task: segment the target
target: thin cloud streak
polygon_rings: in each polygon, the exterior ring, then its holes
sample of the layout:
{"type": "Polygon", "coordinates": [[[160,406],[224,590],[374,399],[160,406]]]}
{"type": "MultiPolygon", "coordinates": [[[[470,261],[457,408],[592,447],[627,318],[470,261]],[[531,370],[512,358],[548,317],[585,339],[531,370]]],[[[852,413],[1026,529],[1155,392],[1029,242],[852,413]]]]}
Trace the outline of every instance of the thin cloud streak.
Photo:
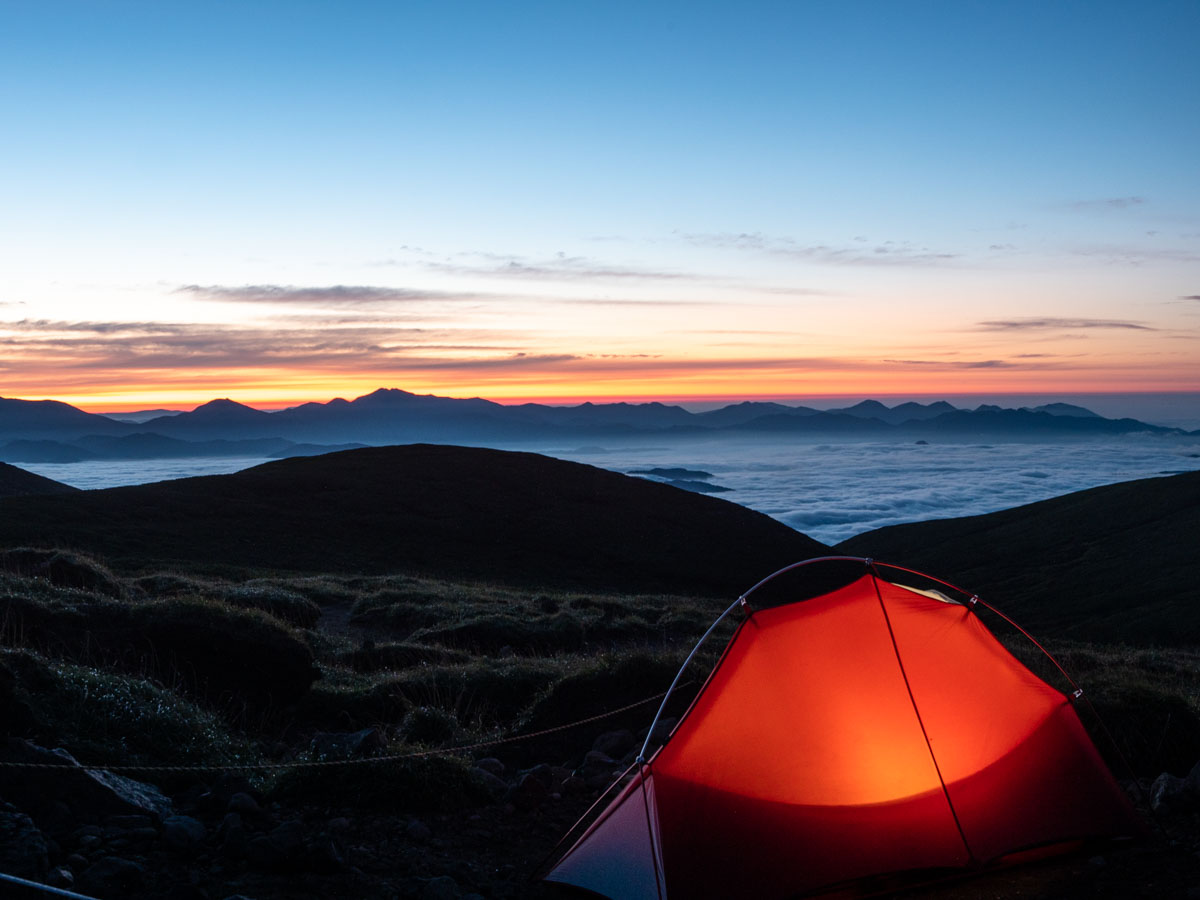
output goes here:
{"type": "Polygon", "coordinates": [[[358,285],[336,285],[325,287],[304,287],[266,284],[237,286],[205,285],[192,284],[179,287],[172,293],[189,295],[203,300],[245,303],[326,307],[351,306],[373,306],[415,302],[480,299],[479,293],[473,293],[358,285]]]}
{"type": "MultiPolygon", "coordinates": [[[[428,269],[444,274],[478,277],[495,277],[507,279],[565,281],[607,280],[626,281],[662,281],[695,280],[703,277],[684,273],[604,265],[582,257],[568,257],[562,256],[539,262],[528,262],[516,257],[499,257],[496,265],[475,265],[440,262],[425,264],[428,269]]],[[[476,254],[493,259],[491,254],[476,254]]]]}
{"type": "Polygon", "coordinates": [[[885,241],[868,248],[858,247],[839,247],[823,244],[802,244],[790,237],[776,237],[758,233],[730,233],[684,233],[679,236],[686,243],[694,247],[749,251],[779,257],[837,266],[862,266],[867,267],[912,266],[920,267],[944,265],[959,258],[958,254],[936,251],[906,242],[885,241]]]}
{"type": "Polygon", "coordinates": [[[1157,331],[1158,329],[1136,322],[1118,320],[1079,318],[1055,318],[1048,317],[985,321],[978,323],[975,330],[984,331],[1027,331],[1097,329],[1135,330],[1140,331],[1157,331]]]}
{"type": "Polygon", "coordinates": [[[1139,196],[1082,200],[1066,203],[1066,208],[1078,212],[1101,212],[1126,210],[1146,204],[1146,198],[1139,196]]]}

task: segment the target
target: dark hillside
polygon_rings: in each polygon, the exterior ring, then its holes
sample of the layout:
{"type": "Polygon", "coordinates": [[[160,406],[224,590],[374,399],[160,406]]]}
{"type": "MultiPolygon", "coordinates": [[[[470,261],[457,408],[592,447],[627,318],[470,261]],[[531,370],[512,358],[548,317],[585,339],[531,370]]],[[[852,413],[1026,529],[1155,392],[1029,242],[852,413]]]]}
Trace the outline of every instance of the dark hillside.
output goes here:
{"type": "Polygon", "coordinates": [[[0,498],[25,495],[59,494],[76,492],[76,488],[35,474],[5,463],[0,462],[0,498]]]}
{"type": "Polygon", "coordinates": [[[1200,643],[1200,589],[1196,586],[1200,564],[1200,471],[1100,487],[988,515],[893,526],[860,535],[837,546],[838,551],[917,568],[976,592],[1035,633],[1095,640],[1167,645],[1200,643]]]}
{"type": "Polygon", "coordinates": [[[343,573],[414,572],[527,585],[540,584],[602,589],[734,595],[784,564],[826,552],[828,548],[761,514],[721,500],[587,466],[532,454],[447,446],[411,445],[357,450],[269,463],[232,475],[202,477],[54,497],[11,498],[0,505],[0,546],[52,546],[102,554],[115,569],[127,571],[173,564],[211,570],[244,568],[343,573]]]}

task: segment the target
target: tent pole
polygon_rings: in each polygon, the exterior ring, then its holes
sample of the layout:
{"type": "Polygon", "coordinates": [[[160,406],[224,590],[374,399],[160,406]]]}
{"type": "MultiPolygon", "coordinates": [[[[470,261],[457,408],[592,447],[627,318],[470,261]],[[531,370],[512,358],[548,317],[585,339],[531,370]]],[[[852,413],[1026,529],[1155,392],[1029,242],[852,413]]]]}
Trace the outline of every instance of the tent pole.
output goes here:
{"type": "Polygon", "coordinates": [[[683,663],[667,691],[651,724],[645,740],[635,761],[636,765],[644,765],[646,761],[646,753],[657,725],[673,692],[678,685],[685,671],[698,651],[721,622],[735,609],[746,604],[745,595],[741,595],[712,624],[696,644],[683,663]]]}

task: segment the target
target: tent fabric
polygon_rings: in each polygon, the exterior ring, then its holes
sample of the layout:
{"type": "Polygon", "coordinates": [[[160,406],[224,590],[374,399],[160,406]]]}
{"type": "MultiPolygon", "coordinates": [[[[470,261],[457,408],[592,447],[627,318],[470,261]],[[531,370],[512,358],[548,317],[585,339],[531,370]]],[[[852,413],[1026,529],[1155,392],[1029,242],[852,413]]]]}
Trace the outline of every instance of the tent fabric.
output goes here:
{"type": "Polygon", "coordinates": [[[1067,697],[1033,675],[998,642],[970,609],[935,592],[913,590],[879,578],[870,566],[864,576],[819,597],[754,611],[740,624],[717,667],[669,739],[545,877],[618,900],[733,897],[784,898],[886,873],[978,865],[1026,848],[1086,837],[1136,833],[1136,815],[1091,743],[1067,697]]]}

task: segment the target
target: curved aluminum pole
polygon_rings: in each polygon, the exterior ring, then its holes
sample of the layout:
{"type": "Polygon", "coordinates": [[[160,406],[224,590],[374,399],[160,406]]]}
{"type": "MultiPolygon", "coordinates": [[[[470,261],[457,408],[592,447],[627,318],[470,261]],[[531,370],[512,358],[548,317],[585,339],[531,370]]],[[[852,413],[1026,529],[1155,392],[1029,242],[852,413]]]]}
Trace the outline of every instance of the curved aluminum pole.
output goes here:
{"type": "Polygon", "coordinates": [[[755,591],[778,576],[801,567],[820,562],[861,562],[869,569],[874,560],[868,558],[849,556],[826,556],[809,559],[794,563],[776,571],[764,578],[744,593],[740,599],[746,599],[755,591]]]}
{"type": "Polygon", "coordinates": [[[700,639],[684,661],[667,691],[654,718],[642,747],[635,762],[640,766],[645,764],[645,754],[657,725],[674,690],[678,685],[683,674],[694,657],[701,647],[723,619],[736,608],[742,605],[745,601],[745,595],[742,595],[727,608],[712,624],[700,639]]]}

